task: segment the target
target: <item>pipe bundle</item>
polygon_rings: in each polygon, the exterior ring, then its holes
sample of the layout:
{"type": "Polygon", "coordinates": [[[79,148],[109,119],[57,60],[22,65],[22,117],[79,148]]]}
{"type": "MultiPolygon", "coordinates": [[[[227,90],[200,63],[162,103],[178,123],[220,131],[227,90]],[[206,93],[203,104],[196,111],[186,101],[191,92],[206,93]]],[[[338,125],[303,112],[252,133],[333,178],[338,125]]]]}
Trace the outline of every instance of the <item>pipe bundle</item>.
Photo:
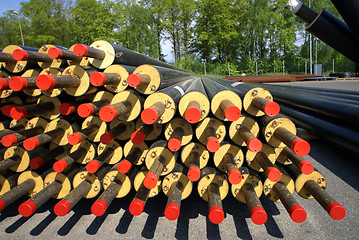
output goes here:
{"type": "Polygon", "coordinates": [[[208,77],[198,78],[183,70],[104,41],[97,41],[89,46],[78,44],[68,48],[46,45],[38,49],[11,45],[4,48],[1,55],[2,67],[0,74],[1,116],[0,135],[1,139],[0,184],[0,210],[5,212],[7,207],[25,194],[30,198],[19,205],[18,210],[22,216],[29,217],[52,197],[59,200],[54,209],[56,216],[65,216],[83,198],[93,198],[97,200],[89,207],[94,215],[101,216],[115,199],[126,197],[131,190],[137,192],[127,208],[132,215],[140,215],[144,210],[147,200],[162,193],[168,197],[164,215],[170,220],[176,220],[180,214],[182,201],[195,192],[208,204],[208,217],[211,222],[217,224],[223,221],[225,215],[221,201],[230,195],[247,206],[252,220],[255,224],[264,224],[268,216],[259,199],[263,195],[275,202],[280,202],[284,205],[294,222],[304,222],[307,216],[305,211],[292,194],[296,191],[302,198],[315,198],[333,219],[339,220],[345,217],[345,209],[323,190],[326,186],[326,180],[305,157],[310,151],[309,143],[297,136],[296,126],[290,119],[281,115],[279,105],[273,101],[272,88],[208,77]]]}

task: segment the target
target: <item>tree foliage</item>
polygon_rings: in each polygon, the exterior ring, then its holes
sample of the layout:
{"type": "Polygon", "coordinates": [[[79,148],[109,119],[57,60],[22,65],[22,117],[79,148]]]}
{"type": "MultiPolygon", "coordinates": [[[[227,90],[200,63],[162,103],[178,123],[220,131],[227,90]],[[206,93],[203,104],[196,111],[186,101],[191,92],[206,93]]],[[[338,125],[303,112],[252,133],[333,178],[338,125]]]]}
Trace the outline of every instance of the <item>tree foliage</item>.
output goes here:
{"type": "MultiPolygon", "coordinates": [[[[208,70],[218,74],[239,74],[244,73],[251,74],[271,72],[281,72],[283,63],[287,71],[296,72],[304,72],[304,66],[309,56],[309,34],[305,32],[305,23],[283,8],[287,0],[30,0],[22,3],[19,17],[10,11],[4,13],[0,18],[0,47],[4,47],[9,44],[21,44],[21,40],[18,20],[20,19],[24,35],[25,45],[39,47],[44,44],[55,44],[68,47],[76,43],[90,44],[94,41],[101,39],[116,43],[145,54],[163,60],[164,54],[161,46],[164,41],[169,41],[172,48],[176,65],[197,72],[203,72],[203,62],[206,62],[208,70]]],[[[345,57],[313,37],[313,46],[319,63],[323,63],[326,70],[331,69],[333,59],[339,65],[346,64],[345,57]]],[[[312,7],[316,12],[323,7],[335,15],[341,17],[329,0],[311,1],[312,7]]]]}

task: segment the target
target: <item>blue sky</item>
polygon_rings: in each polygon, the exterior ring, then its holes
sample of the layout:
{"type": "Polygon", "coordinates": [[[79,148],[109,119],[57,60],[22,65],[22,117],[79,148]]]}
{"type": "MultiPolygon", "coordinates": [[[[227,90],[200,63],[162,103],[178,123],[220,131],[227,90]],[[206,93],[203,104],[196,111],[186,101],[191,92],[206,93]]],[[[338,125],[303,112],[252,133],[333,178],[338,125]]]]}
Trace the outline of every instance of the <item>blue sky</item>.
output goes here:
{"type": "Polygon", "coordinates": [[[27,2],[27,0],[0,0],[0,15],[4,14],[2,13],[8,10],[15,10],[19,11],[21,7],[20,2],[27,2]]]}

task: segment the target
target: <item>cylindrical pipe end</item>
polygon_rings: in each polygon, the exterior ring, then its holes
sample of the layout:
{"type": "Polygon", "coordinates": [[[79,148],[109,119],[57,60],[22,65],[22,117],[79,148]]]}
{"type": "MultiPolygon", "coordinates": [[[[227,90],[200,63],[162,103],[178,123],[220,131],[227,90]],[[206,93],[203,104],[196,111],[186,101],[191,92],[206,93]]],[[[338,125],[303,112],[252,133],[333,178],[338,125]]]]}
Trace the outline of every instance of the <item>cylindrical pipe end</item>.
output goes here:
{"type": "Polygon", "coordinates": [[[63,55],[62,51],[61,50],[61,49],[55,47],[51,47],[53,48],[50,48],[48,52],[48,56],[53,59],[61,59],[63,55]]]}
{"type": "Polygon", "coordinates": [[[131,162],[129,162],[129,161],[125,159],[121,161],[118,166],[118,171],[123,174],[125,174],[130,170],[132,166],[131,162]]]}
{"type": "Polygon", "coordinates": [[[14,56],[15,60],[20,61],[24,61],[28,60],[28,52],[25,50],[21,49],[17,49],[13,51],[13,58],[14,56]]]}
{"type": "Polygon", "coordinates": [[[28,87],[28,83],[26,78],[19,76],[13,76],[15,77],[11,77],[8,84],[11,90],[12,89],[14,91],[22,91],[28,87]]]}
{"type": "Polygon", "coordinates": [[[266,211],[261,207],[259,207],[257,206],[252,209],[250,213],[251,217],[251,218],[253,222],[254,223],[258,225],[262,225],[262,224],[266,223],[266,222],[268,218],[266,211]]]}
{"type": "Polygon", "coordinates": [[[132,215],[137,216],[141,214],[143,212],[144,208],[144,204],[141,200],[137,199],[134,199],[131,203],[129,207],[129,210],[132,215]]]}
{"type": "Polygon", "coordinates": [[[114,140],[114,137],[112,133],[108,132],[105,132],[107,133],[102,134],[100,138],[101,143],[105,144],[106,145],[110,143],[114,140]]]}
{"type": "Polygon", "coordinates": [[[131,142],[135,145],[141,145],[144,141],[146,137],[145,133],[140,130],[136,130],[136,131],[132,133],[130,138],[131,142]]]}
{"type": "Polygon", "coordinates": [[[37,209],[36,205],[33,201],[27,200],[18,207],[18,212],[24,217],[28,217],[32,215],[36,210],[37,209]]]}
{"type": "Polygon", "coordinates": [[[99,162],[100,161],[94,160],[90,161],[86,166],[86,170],[90,173],[96,173],[101,166],[99,162]]]}
{"type": "Polygon", "coordinates": [[[149,107],[149,108],[144,109],[141,114],[141,118],[144,123],[150,125],[150,124],[154,124],[157,120],[159,116],[159,115],[158,111],[154,108],[153,107],[149,107]]]}
{"type": "Polygon", "coordinates": [[[291,215],[292,220],[297,223],[301,223],[305,221],[307,217],[307,214],[305,210],[299,205],[294,205],[288,210],[290,217],[291,215]]]}
{"type": "Polygon", "coordinates": [[[114,107],[110,105],[109,106],[105,106],[100,109],[99,114],[100,117],[102,121],[107,122],[109,122],[113,120],[117,117],[118,113],[115,107],[114,107]]]}
{"type": "Polygon", "coordinates": [[[332,202],[327,206],[326,210],[331,217],[331,218],[335,220],[339,220],[343,219],[346,215],[346,211],[344,207],[340,204],[336,202],[332,202]]]}
{"type": "Polygon", "coordinates": [[[267,176],[270,181],[274,182],[278,182],[281,178],[282,174],[277,168],[273,167],[269,167],[268,169],[267,167],[266,174],[267,176]]]}
{"type": "Polygon", "coordinates": [[[250,138],[248,141],[247,146],[248,150],[252,152],[259,152],[262,148],[262,143],[259,139],[255,138],[250,138]]]}
{"type": "Polygon", "coordinates": [[[219,150],[220,146],[220,144],[217,138],[215,137],[209,137],[207,140],[206,146],[207,150],[213,153],[219,150]]]}
{"type": "Polygon", "coordinates": [[[56,85],[56,81],[54,77],[52,75],[42,74],[36,78],[36,84],[39,89],[43,90],[47,90],[54,89],[56,85]]]}
{"type": "Polygon", "coordinates": [[[222,208],[218,206],[212,206],[209,211],[209,216],[208,214],[209,219],[213,224],[217,224],[221,223],[224,219],[224,212],[222,208]]]}
{"type": "Polygon", "coordinates": [[[239,109],[240,108],[234,105],[230,105],[232,106],[228,106],[225,111],[225,117],[230,121],[236,121],[240,118],[241,114],[241,110],[239,109]]]}
{"type": "Polygon", "coordinates": [[[306,141],[300,138],[297,138],[291,143],[291,147],[290,145],[292,151],[299,156],[305,156],[309,154],[310,150],[310,144],[306,141]]]}
{"type": "Polygon", "coordinates": [[[72,145],[76,145],[82,141],[83,139],[81,134],[77,132],[72,134],[68,137],[68,142],[72,145]]]}
{"type": "Polygon", "coordinates": [[[310,174],[314,171],[314,167],[308,160],[304,160],[299,163],[299,168],[303,174],[309,175],[310,174]]]}
{"type": "Polygon", "coordinates": [[[156,187],[157,185],[158,180],[158,176],[155,174],[151,172],[148,172],[145,177],[143,181],[143,185],[148,189],[152,189],[156,187]]]}
{"type": "Polygon", "coordinates": [[[187,109],[185,113],[185,118],[188,122],[193,124],[199,122],[201,118],[201,113],[200,109],[196,108],[198,107],[193,106],[188,108],[187,109]]]}
{"type": "Polygon", "coordinates": [[[169,220],[175,220],[179,217],[180,211],[180,207],[175,203],[169,203],[166,207],[164,213],[165,217],[169,220]]]}
{"type": "Polygon", "coordinates": [[[22,119],[27,117],[28,114],[26,108],[25,108],[21,106],[15,106],[17,107],[12,107],[10,111],[10,115],[13,119],[18,120],[22,119]]]}
{"type": "Polygon", "coordinates": [[[87,56],[89,50],[87,46],[82,44],[76,44],[74,47],[73,52],[74,50],[74,52],[77,56],[81,56],[82,57],[87,56]]]}
{"type": "Polygon", "coordinates": [[[66,200],[62,200],[56,204],[54,208],[54,213],[58,216],[65,216],[71,209],[72,208],[70,203],[66,200]]]}
{"type": "Polygon", "coordinates": [[[106,212],[107,208],[108,207],[106,202],[100,199],[98,201],[97,199],[91,207],[91,212],[96,216],[101,216],[106,212]]]}
{"type": "Polygon", "coordinates": [[[62,160],[59,160],[53,164],[53,167],[54,171],[60,173],[64,171],[68,166],[67,162],[65,160],[61,159],[62,160]]]}
{"type": "Polygon", "coordinates": [[[171,152],[175,152],[177,151],[181,148],[181,144],[182,144],[180,139],[175,137],[172,137],[168,142],[168,146],[169,150],[173,151],[171,152]]]}
{"type": "Polygon", "coordinates": [[[101,86],[105,85],[106,81],[106,77],[104,73],[100,72],[95,72],[90,75],[90,83],[94,86],[101,86]]]}
{"type": "Polygon", "coordinates": [[[142,79],[140,75],[138,74],[130,74],[127,78],[127,82],[129,86],[133,87],[137,87],[138,86],[142,83],[142,79]]]}
{"type": "Polygon", "coordinates": [[[268,116],[276,116],[280,111],[280,107],[277,102],[271,101],[269,101],[264,104],[263,109],[264,113],[268,116]]]}
{"type": "Polygon", "coordinates": [[[41,167],[44,163],[43,159],[40,157],[36,157],[32,159],[31,158],[29,165],[32,169],[37,169],[41,167]]]}
{"type": "Polygon", "coordinates": [[[3,146],[8,147],[12,146],[12,145],[17,143],[17,139],[15,135],[13,134],[8,134],[10,135],[5,135],[7,136],[2,137],[1,142],[3,146]]]}
{"type": "Polygon", "coordinates": [[[80,105],[79,105],[77,109],[77,112],[80,117],[85,118],[86,118],[93,114],[94,110],[93,106],[89,103],[85,103],[80,105]]]}
{"type": "Polygon", "coordinates": [[[195,182],[199,180],[200,176],[200,169],[197,167],[193,166],[191,167],[190,167],[188,171],[187,176],[188,177],[190,181],[195,182]]]}
{"type": "Polygon", "coordinates": [[[228,179],[231,184],[235,185],[240,183],[242,179],[242,176],[239,170],[237,169],[231,169],[228,173],[228,179]]]}
{"type": "Polygon", "coordinates": [[[75,111],[75,107],[70,103],[63,103],[59,106],[59,110],[60,114],[64,115],[68,115],[74,112],[75,111]]]}
{"type": "Polygon", "coordinates": [[[23,145],[25,149],[30,151],[40,146],[40,142],[36,137],[32,137],[27,139],[23,142],[23,145]]]}

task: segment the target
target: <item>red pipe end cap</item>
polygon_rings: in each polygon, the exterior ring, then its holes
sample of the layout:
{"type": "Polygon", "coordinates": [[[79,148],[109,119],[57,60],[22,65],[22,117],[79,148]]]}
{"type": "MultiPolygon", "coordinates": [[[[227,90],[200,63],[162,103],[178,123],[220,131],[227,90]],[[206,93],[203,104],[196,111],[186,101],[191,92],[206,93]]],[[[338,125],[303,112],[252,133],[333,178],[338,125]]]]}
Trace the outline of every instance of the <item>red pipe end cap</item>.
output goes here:
{"type": "Polygon", "coordinates": [[[133,87],[137,87],[138,86],[142,83],[142,79],[141,79],[140,75],[136,74],[130,74],[127,78],[127,82],[129,86],[133,87]]]}
{"type": "Polygon", "coordinates": [[[86,166],[87,171],[90,173],[96,173],[101,166],[99,162],[100,161],[94,160],[93,160],[89,162],[86,166]]]}
{"type": "Polygon", "coordinates": [[[255,138],[250,138],[247,144],[248,150],[252,152],[259,152],[262,148],[262,143],[259,139],[255,138]]]}
{"type": "Polygon", "coordinates": [[[12,146],[12,145],[17,143],[17,139],[15,135],[14,134],[11,134],[4,136],[1,140],[2,145],[6,147],[8,147],[12,146]]]}
{"type": "Polygon", "coordinates": [[[213,224],[217,224],[221,223],[224,219],[224,212],[222,208],[218,206],[214,206],[210,208],[209,213],[209,219],[213,224]]]}
{"type": "Polygon", "coordinates": [[[171,152],[175,152],[177,151],[181,148],[181,144],[182,144],[180,139],[175,137],[171,138],[168,142],[168,146],[169,150],[173,151],[171,152]]]}
{"type": "Polygon", "coordinates": [[[299,168],[303,174],[309,175],[310,174],[314,171],[314,167],[308,160],[304,160],[299,163],[299,168]]]}
{"type": "Polygon", "coordinates": [[[264,113],[269,116],[276,116],[280,111],[280,107],[277,103],[273,101],[270,101],[266,103],[265,104],[263,108],[264,113]]]}
{"type": "Polygon", "coordinates": [[[266,171],[266,174],[269,180],[273,182],[278,182],[281,178],[282,174],[277,168],[273,167],[269,167],[266,171]]]}
{"type": "Polygon", "coordinates": [[[144,204],[141,200],[137,199],[134,199],[131,203],[129,207],[129,210],[132,215],[137,216],[141,214],[143,212],[144,208],[144,204]]]}
{"type": "Polygon", "coordinates": [[[190,167],[188,171],[187,176],[188,177],[190,181],[195,182],[199,180],[200,176],[200,169],[197,167],[193,166],[191,167],[190,167]]]}
{"type": "Polygon", "coordinates": [[[59,110],[60,114],[64,115],[68,115],[74,112],[75,111],[75,107],[70,103],[63,103],[59,106],[59,110]]]}
{"type": "Polygon", "coordinates": [[[305,156],[309,154],[311,148],[309,143],[306,141],[300,138],[296,138],[291,144],[291,150],[296,154],[299,156],[305,156]]]}
{"type": "Polygon", "coordinates": [[[28,60],[28,52],[25,50],[21,49],[17,49],[13,51],[13,58],[14,56],[15,60],[20,61],[24,61],[28,60]]]}
{"type": "Polygon", "coordinates": [[[156,187],[157,185],[158,180],[158,176],[155,174],[151,172],[148,172],[145,177],[143,181],[144,186],[148,189],[152,189],[156,187]]]}
{"type": "Polygon", "coordinates": [[[254,224],[261,225],[267,222],[268,217],[265,210],[261,207],[255,207],[250,211],[251,218],[254,224]]]}
{"type": "Polygon", "coordinates": [[[105,85],[106,81],[106,75],[101,72],[95,72],[90,75],[90,83],[94,86],[101,86],[105,85]]]}
{"type": "Polygon", "coordinates": [[[5,78],[1,78],[0,76],[0,91],[1,91],[5,90],[9,88],[8,83],[8,82],[5,78]]]}
{"type": "Polygon", "coordinates": [[[72,145],[76,145],[82,141],[83,139],[80,133],[77,132],[72,134],[68,137],[68,142],[72,145]]]}
{"type": "Polygon", "coordinates": [[[23,142],[23,145],[25,149],[30,151],[40,146],[40,142],[36,137],[32,137],[27,139],[23,142]]]}
{"type": "Polygon", "coordinates": [[[136,131],[132,133],[130,138],[131,142],[135,145],[141,145],[144,141],[146,137],[145,133],[140,130],[136,130],[136,131]]]}
{"type": "Polygon", "coordinates": [[[239,119],[241,115],[241,111],[237,106],[233,105],[232,105],[228,107],[227,106],[225,113],[225,117],[230,121],[235,121],[239,119]]]}
{"type": "Polygon", "coordinates": [[[306,212],[300,205],[293,205],[288,211],[293,221],[297,223],[301,223],[305,221],[307,217],[307,213],[306,212]]]}
{"type": "Polygon", "coordinates": [[[54,171],[60,173],[64,171],[68,166],[67,162],[65,160],[61,159],[62,160],[59,160],[53,164],[53,167],[54,171]]]}
{"type": "Polygon", "coordinates": [[[28,83],[26,79],[26,78],[19,76],[14,76],[16,77],[11,77],[8,84],[11,90],[12,89],[14,91],[21,91],[27,88],[28,87],[28,83]]]}
{"type": "Polygon", "coordinates": [[[83,118],[86,118],[93,114],[94,110],[93,106],[90,104],[88,103],[84,103],[86,104],[82,104],[78,106],[77,111],[78,115],[83,118]]]}
{"type": "Polygon", "coordinates": [[[28,114],[26,109],[24,107],[20,106],[15,106],[17,107],[12,107],[10,111],[10,115],[13,119],[18,120],[25,118],[27,115],[28,114]]]}
{"type": "Polygon", "coordinates": [[[214,153],[215,152],[219,150],[220,146],[220,144],[217,138],[213,137],[209,137],[207,140],[207,142],[206,146],[208,150],[209,151],[214,153]]]}
{"type": "Polygon", "coordinates": [[[0,201],[0,211],[1,211],[5,208],[5,204],[3,200],[1,198],[0,201]]]}
{"type": "Polygon", "coordinates": [[[77,44],[75,45],[73,50],[75,54],[82,57],[87,56],[88,52],[88,47],[85,45],[81,44],[77,44]]]}
{"type": "Polygon", "coordinates": [[[155,123],[157,120],[159,116],[159,114],[157,110],[154,108],[151,107],[144,109],[141,114],[141,118],[144,123],[149,125],[155,123]]]}
{"type": "Polygon", "coordinates": [[[198,107],[191,106],[193,107],[189,107],[186,111],[185,114],[185,118],[189,123],[193,124],[199,122],[201,118],[201,113],[200,109],[196,108],[198,107]]]}
{"type": "Polygon", "coordinates": [[[40,157],[36,157],[32,159],[31,158],[29,165],[32,169],[37,169],[41,167],[44,163],[43,159],[40,157]]]}
{"type": "Polygon", "coordinates": [[[27,200],[18,207],[18,212],[24,217],[28,217],[32,215],[36,210],[37,209],[36,205],[33,201],[27,200]]]}
{"type": "Polygon", "coordinates": [[[332,202],[327,206],[326,210],[331,217],[332,218],[335,220],[339,220],[343,219],[346,215],[346,211],[344,207],[338,203],[336,202],[332,202]]]}
{"type": "Polygon", "coordinates": [[[109,122],[115,119],[116,118],[118,113],[117,112],[116,108],[110,105],[109,106],[105,106],[100,109],[99,114],[100,117],[102,121],[107,122],[109,122]]]}
{"type": "Polygon", "coordinates": [[[132,165],[128,160],[125,159],[121,161],[118,166],[118,171],[123,174],[125,174],[131,169],[132,165]]]}
{"type": "Polygon", "coordinates": [[[61,59],[63,54],[61,50],[61,49],[55,47],[51,47],[53,48],[50,48],[48,52],[48,56],[53,59],[61,59]]]}
{"type": "Polygon", "coordinates": [[[13,105],[7,105],[3,106],[1,110],[3,114],[4,115],[10,117],[10,113],[11,109],[15,106],[13,105]]]}
{"type": "Polygon", "coordinates": [[[240,183],[242,179],[242,176],[239,170],[237,169],[231,169],[228,173],[228,179],[231,184],[235,185],[240,183]]]}
{"type": "Polygon", "coordinates": [[[101,143],[106,144],[106,145],[110,143],[114,140],[114,137],[112,133],[108,132],[107,132],[103,134],[102,134],[100,138],[101,143]]]}
{"type": "Polygon", "coordinates": [[[169,220],[175,220],[179,217],[180,211],[180,207],[175,203],[169,203],[166,207],[165,211],[164,212],[165,217],[169,220]]]}
{"type": "Polygon", "coordinates": [[[100,199],[101,200],[96,200],[92,206],[91,208],[91,212],[96,216],[101,216],[106,212],[107,208],[107,203],[104,201],[100,199]]]}
{"type": "Polygon", "coordinates": [[[54,89],[56,85],[56,81],[54,77],[52,75],[42,74],[36,78],[36,84],[39,89],[43,90],[47,90],[54,89]]]}
{"type": "Polygon", "coordinates": [[[70,203],[66,200],[62,200],[56,204],[54,208],[54,213],[58,216],[65,216],[71,209],[72,208],[70,203]]]}

